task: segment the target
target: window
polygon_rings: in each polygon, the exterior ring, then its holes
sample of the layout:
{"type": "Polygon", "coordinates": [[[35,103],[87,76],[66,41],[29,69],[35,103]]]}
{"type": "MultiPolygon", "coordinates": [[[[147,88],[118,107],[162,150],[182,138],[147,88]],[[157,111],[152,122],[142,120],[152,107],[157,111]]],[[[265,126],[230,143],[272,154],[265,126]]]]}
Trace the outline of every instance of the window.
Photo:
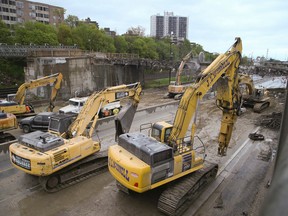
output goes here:
{"type": "Polygon", "coordinates": [[[23,2],[18,2],[17,0],[16,5],[18,8],[24,8],[24,6],[23,2]]]}
{"type": "Polygon", "coordinates": [[[1,2],[4,4],[8,4],[8,0],[2,0],[1,2]]]}
{"type": "Polygon", "coordinates": [[[16,21],[16,17],[10,17],[11,22],[12,21],[16,21]]]}
{"type": "Polygon", "coordinates": [[[17,15],[22,16],[23,15],[23,11],[21,10],[17,10],[16,14],[17,12],[17,15]]]}
{"type": "Polygon", "coordinates": [[[30,12],[29,15],[31,17],[36,17],[36,14],[32,12],[30,12]]]}
{"type": "Polygon", "coordinates": [[[9,5],[16,5],[15,1],[9,1],[9,5]]]}
{"type": "Polygon", "coordinates": [[[16,9],[10,9],[10,13],[16,13],[16,9]]]}
{"type": "Polygon", "coordinates": [[[39,13],[36,13],[36,17],[43,17],[43,14],[39,13]]]}
{"type": "Polygon", "coordinates": [[[2,7],[2,11],[5,12],[9,12],[9,9],[4,7],[2,7]]]}
{"type": "Polygon", "coordinates": [[[36,116],[34,119],[34,121],[39,122],[43,121],[42,120],[42,116],[36,116]]]}
{"type": "Polygon", "coordinates": [[[165,136],[164,134],[165,138],[164,136],[164,142],[167,142],[168,140],[168,138],[170,135],[172,128],[167,128],[165,131],[165,136]]]}
{"type": "Polygon", "coordinates": [[[9,20],[9,16],[4,16],[3,14],[3,20],[9,20]]]}
{"type": "Polygon", "coordinates": [[[161,131],[159,129],[153,128],[152,127],[152,131],[151,136],[153,137],[158,141],[160,141],[161,131]]]}
{"type": "Polygon", "coordinates": [[[35,5],[31,4],[29,4],[29,9],[35,10],[35,5]]]}

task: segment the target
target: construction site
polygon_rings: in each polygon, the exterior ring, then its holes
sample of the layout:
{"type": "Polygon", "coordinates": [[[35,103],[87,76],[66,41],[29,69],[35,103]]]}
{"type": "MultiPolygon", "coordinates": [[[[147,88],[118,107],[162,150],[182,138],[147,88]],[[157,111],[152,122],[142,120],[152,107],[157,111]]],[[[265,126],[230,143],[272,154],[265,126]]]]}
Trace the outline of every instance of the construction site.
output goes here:
{"type": "MultiPolygon", "coordinates": [[[[105,88],[90,95],[83,106],[64,131],[60,130],[64,121],[59,112],[60,108],[67,105],[67,96],[76,90],[76,86],[80,83],[83,95],[92,85],[98,75],[104,79],[105,86],[112,82],[109,76],[94,73],[103,67],[88,58],[84,60],[71,59],[56,65],[53,69],[66,68],[62,82],[62,74],[47,76],[34,82],[27,82],[26,88],[39,88],[39,83],[50,84],[51,94],[46,90],[34,91],[40,94],[50,95],[49,108],[58,115],[51,116],[48,132],[36,131],[27,134],[22,128],[8,130],[15,139],[0,145],[0,199],[1,215],[100,215],[206,215],[262,215],[271,213],[275,208],[269,197],[279,198],[271,190],[278,181],[273,179],[277,173],[275,169],[276,158],[281,156],[278,149],[285,150],[282,143],[285,132],[285,110],[287,87],[287,71],[285,63],[245,67],[239,66],[242,48],[241,41],[239,37],[230,50],[216,58],[212,63],[199,70],[192,83],[177,83],[177,76],[180,76],[185,65],[191,56],[187,55],[182,61],[177,71],[171,75],[176,77],[176,81],[167,86],[152,88],[141,87],[142,70],[137,75],[127,76],[136,68],[126,70],[114,69],[119,71],[112,80],[117,80],[120,84],[105,88]],[[109,115],[100,118],[99,114],[103,106],[121,100],[121,108],[116,112],[113,108],[109,115]],[[85,72],[85,84],[76,69],[68,76],[67,69],[73,65],[79,65],[79,61],[83,61],[80,67],[92,69],[85,72]],[[58,89],[62,98],[55,99],[58,89]],[[95,163],[94,159],[100,159],[106,162],[95,163]],[[61,80],[64,87],[60,89],[61,80]],[[128,101],[128,109],[124,108],[128,101]]],[[[47,100],[33,105],[33,113],[42,113],[47,107],[47,100]]],[[[26,71],[31,77],[35,77],[39,59],[34,61],[26,71]]],[[[50,65],[43,62],[41,74],[47,75],[50,65]]],[[[277,215],[285,215],[285,207],[278,209],[277,215]]],[[[32,105],[27,114],[31,115],[32,105]]],[[[2,105],[3,112],[7,106],[2,105]]]]}

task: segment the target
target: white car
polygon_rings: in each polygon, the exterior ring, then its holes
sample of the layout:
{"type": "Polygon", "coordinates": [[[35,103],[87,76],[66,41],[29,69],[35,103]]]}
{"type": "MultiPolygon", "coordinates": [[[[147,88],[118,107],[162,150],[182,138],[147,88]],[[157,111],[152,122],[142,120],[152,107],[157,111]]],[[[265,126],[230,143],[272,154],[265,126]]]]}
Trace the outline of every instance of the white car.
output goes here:
{"type": "Polygon", "coordinates": [[[69,101],[69,105],[66,106],[59,109],[59,113],[76,113],[78,114],[84,105],[86,101],[89,98],[87,97],[77,97],[75,98],[70,98],[69,101]]]}
{"type": "MultiPolygon", "coordinates": [[[[75,98],[70,98],[69,101],[69,105],[66,106],[59,109],[59,113],[76,113],[78,114],[84,105],[88,97],[77,97],[75,98]]],[[[101,108],[99,116],[101,119],[101,117],[105,117],[116,114],[120,111],[121,108],[120,101],[114,101],[116,102],[112,102],[106,105],[102,108],[101,108]]]]}

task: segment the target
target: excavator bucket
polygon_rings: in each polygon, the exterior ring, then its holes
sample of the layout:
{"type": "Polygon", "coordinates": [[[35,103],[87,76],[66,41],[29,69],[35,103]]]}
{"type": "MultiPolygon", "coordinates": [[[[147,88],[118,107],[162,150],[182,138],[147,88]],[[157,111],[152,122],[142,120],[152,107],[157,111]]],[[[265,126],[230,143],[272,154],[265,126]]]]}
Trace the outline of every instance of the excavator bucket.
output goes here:
{"type": "Polygon", "coordinates": [[[128,133],[132,124],[133,119],[137,109],[137,106],[136,106],[131,103],[129,103],[124,107],[122,108],[115,118],[115,128],[116,130],[115,139],[117,142],[118,138],[121,134],[128,133]]]}

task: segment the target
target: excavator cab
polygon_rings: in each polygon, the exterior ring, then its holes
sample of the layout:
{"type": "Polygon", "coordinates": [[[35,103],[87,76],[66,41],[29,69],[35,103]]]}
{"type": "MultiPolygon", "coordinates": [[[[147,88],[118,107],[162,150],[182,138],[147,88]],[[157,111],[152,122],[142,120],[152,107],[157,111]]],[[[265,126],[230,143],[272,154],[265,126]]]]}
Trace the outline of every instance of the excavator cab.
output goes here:
{"type": "Polygon", "coordinates": [[[163,143],[167,143],[168,142],[168,138],[170,135],[172,129],[172,125],[164,121],[155,123],[152,125],[151,136],[157,140],[158,141],[163,143]]]}
{"type": "Polygon", "coordinates": [[[69,127],[75,119],[76,119],[77,115],[76,113],[71,113],[67,114],[61,113],[60,114],[56,114],[51,116],[50,118],[48,130],[50,133],[59,135],[60,137],[63,133],[67,132],[69,127]]]}

